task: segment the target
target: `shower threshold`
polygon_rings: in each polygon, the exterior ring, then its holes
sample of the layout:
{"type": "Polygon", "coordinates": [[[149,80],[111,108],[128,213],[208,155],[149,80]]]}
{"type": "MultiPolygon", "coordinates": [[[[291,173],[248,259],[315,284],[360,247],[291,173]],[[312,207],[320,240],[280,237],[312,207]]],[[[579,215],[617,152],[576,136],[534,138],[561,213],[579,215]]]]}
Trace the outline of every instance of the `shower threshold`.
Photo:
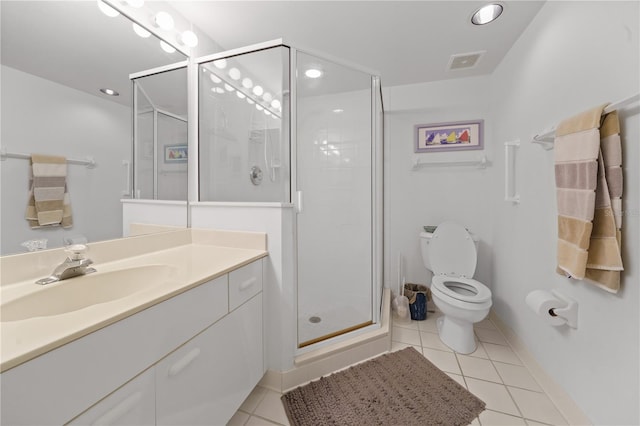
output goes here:
{"type": "Polygon", "coordinates": [[[303,342],[298,345],[298,348],[303,348],[322,341],[344,334],[366,327],[373,324],[372,320],[365,322],[346,328],[337,331],[303,342]]]}

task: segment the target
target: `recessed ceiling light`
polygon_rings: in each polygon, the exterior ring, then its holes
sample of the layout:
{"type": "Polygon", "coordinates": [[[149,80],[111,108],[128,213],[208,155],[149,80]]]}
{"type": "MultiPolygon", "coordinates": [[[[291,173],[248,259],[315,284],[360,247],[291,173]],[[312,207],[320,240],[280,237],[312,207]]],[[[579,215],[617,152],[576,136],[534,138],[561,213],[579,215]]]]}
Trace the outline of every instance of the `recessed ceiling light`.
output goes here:
{"type": "Polygon", "coordinates": [[[279,110],[281,107],[281,103],[278,99],[274,99],[271,103],[271,107],[277,110],[279,110]]]}
{"type": "Polygon", "coordinates": [[[493,21],[501,15],[503,11],[503,5],[497,4],[489,4],[482,7],[475,12],[471,18],[471,22],[476,25],[484,25],[493,21]]]}
{"type": "Polygon", "coordinates": [[[222,69],[226,68],[227,64],[227,62],[225,58],[213,61],[214,66],[218,68],[218,69],[222,69]]]}
{"type": "Polygon", "coordinates": [[[305,71],[305,75],[309,78],[318,78],[322,76],[322,71],[318,69],[310,68],[312,69],[308,69],[305,71]]]}
{"type": "Polygon", "coordinates": [[[264,93],[264,89],[261,86],[257,85],[253,87],[253,92],[256,96],[260,96],[264,93]]]}
{"type": "Polygon", "coordinates": [[[221,83],[222,80],[216,75],[212,73],[211,72],[210,77],[211,81],[216,84],[221,83]]]}
{"type": "Polygon", "coordinates": [[[344,112],[344,110],[339,108],[335,109],[333,109],[332,112],[336,113],[340,113],[344,112]]]}
{"type": "Polygon", "coordinates": [[[99,88],[100,92],[109,96],[119,96],[119,93],[116,91],[112,89],[108,88],[99,88]]]}

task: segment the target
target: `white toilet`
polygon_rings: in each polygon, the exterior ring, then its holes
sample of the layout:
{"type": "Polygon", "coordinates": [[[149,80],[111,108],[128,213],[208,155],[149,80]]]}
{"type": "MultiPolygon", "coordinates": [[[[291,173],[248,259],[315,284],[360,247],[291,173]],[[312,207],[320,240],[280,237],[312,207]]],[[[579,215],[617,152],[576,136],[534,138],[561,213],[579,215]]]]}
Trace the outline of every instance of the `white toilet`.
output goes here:
{"type": "Polygon", "coordinates": [[[431,291],[434,303],[445,315],[437,319],[437,327],[441,341],[458,353],[467,354],[475,351],[476,345],[473,329],[473,324],[482,320],[488,315],[492,302],[490,289],[480,282],[472,279],[477,264],[477,238],[473,237],[465,228],[453,222],[445,222],[437,226],[433,233],[420,232],[420,243],[423,260],[426,268],[433,272],[431,291]]]}

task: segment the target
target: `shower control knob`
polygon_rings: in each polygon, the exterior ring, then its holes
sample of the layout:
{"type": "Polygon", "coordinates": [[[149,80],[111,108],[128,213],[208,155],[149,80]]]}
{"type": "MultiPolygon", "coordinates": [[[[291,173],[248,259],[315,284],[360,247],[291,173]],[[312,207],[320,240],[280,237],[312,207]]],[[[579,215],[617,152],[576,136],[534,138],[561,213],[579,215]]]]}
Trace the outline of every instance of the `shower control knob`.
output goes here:
{"type": "Polygon", "coordinates": [[[260,185],[263,179],[263,174],[261,169],[257,166],[253,166],[250,171],[250,179],[253,185],[260,185]]]}

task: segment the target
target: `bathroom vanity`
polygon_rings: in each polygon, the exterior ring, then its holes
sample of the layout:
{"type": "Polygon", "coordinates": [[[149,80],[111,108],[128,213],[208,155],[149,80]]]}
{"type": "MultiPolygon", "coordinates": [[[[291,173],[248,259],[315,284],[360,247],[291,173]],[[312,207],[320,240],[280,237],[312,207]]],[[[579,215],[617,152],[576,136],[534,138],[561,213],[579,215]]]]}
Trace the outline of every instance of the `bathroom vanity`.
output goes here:
{"type": "Polygon", "coordinates": [[[45,286],[33,284],[39,276],[25,277],[25,265],[31,264],[34,276],[41,273],[51,259],[63,260],[62,250],[2,258],[2,333],[1,372],[2,400],[1,424],[36,424],[225,424],[264,375],[262,303],[263,258],[267,255],[265,234],[187,229],[93,244],[88,254],[98,272],[45,286]]]}

